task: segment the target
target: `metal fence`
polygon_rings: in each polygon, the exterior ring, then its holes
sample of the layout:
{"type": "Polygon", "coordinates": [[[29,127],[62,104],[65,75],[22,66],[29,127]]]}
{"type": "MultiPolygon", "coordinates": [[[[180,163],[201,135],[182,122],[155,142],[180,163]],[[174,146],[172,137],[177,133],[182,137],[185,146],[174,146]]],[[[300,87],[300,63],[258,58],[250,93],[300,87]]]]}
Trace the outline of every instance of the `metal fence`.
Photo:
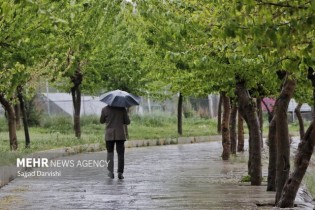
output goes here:
{"type": "MultiPolygon", "coordinates": [[[[33,103],[33,105],[37,111],[44,115],[53,116],[71,116],[72,118],[74,112],[72,98],[70,94],[66,93],[42,93],[37,95],[33,103]]],[[[208,95],[208,97],[206,98],[184,97],[183,104],[183,114],[187,117],[195,116],[207,118],[214,118],[218,116],[219,95],[208,95]]],[[[178,95],[174,95],[167,100],[154,100],[153,98],[145,97],[141,97],[141,101],[139,106],[134,106],[129,110],[133,113],[141,115],[160,114],[175,115],[177,114],[178,100],[178,95]]],[[[81,116],[87,116],[91,115],[100,116],[102,108],[107,104],[99,101],[99,96],[87,96],[83,95],[81,103],[81,116]]],[[[296,122],[297,120],[294,109],[297,104],[294,100],[291,100],[288,112],[288,122],[296,122]]],[[[313,115],[313,110],[305,104],[303,109],[301,110],[303,119],[311,122],[313,115]]],[[[4,111],[1,105],[0,108],[0,116],[4,116],[4,111]]]]}
{"type": "MultiPolygon", "coordinates": [[[[72,98],[70,94],[64,93],[42,93],[44,94],[39,94],[34,102],[36,109],[40,111],[44,114],[50,115],[73,115],[73,107],[72,98]]],[[[215,95],[212,95],[207,98],[198,98],[188,97],[184,99],[183,108],[184,114],[194,115],[204,117],[217,117],[218,105],[219,97],[215,95]]],[[[178,98],[179,96],[175,95],[169,99],[161,101],[157,100],[147,97],[141,97],[141,101],[139,106],[132,107],[131,111],[141,115],[154,113],[177,114],[178,98]]],[[[99,97],[95,96],[82,96],[81,107],[81,115],[100,115],[102,109],[106,104],[99,101],[99,97]]]]}

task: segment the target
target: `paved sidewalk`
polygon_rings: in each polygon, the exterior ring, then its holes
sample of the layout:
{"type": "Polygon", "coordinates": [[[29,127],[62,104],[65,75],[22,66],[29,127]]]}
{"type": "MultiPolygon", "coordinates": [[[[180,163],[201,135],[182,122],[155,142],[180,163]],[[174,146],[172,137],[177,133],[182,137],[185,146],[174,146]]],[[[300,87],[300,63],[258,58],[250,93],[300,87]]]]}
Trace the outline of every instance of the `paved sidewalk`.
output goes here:
{"type": "MultiPolygon", "coordinates": [[[[121,210],[134,209],[169,209],[173,210],[206,209],[243,209],[272,209],[267,205],[274,202],[274,193],[266,191],[266,186],[249,186],[238,182],[247,172],[247,159],[241,153],[234,161],[222,161],[220,157],[222,149],[221,142],[204,143],[180,145],[172,145],[156,147],[130,148],[126,149],[125,179],[123,180],[114,179],[107,178],[105,168],[95,167],[91,168],[75,167],[64,169],[60,177],[31,177],[27,178],[19,177],[0,189],[0,209],[7,210],[66,209],[117,209],[121,210]]],[[[106,151],[65,157],[61,160],[100,160],[106,158],[106,151]]],[[[264,165],[264,175],[266,175],[266,170],[264,165]]]]}

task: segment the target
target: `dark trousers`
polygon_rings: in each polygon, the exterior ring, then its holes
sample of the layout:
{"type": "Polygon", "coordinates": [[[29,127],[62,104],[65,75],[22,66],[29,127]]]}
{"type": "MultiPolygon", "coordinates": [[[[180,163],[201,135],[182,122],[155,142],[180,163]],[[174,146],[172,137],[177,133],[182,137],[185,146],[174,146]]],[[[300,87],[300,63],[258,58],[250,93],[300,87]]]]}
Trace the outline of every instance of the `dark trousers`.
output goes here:
{"type": "Polygon", "coordinates": [[[119,173],[123,173],[124,171],[124,159],[125,147],[124,145],[125,141],[123,140],[116,140],[112,141],[106,141],[107,157],[108,166],[108,170],[113,173],[114,169],[114,148],[116,143],[116,149],[118,157],[118,168],[117,172],[119,173]]]}

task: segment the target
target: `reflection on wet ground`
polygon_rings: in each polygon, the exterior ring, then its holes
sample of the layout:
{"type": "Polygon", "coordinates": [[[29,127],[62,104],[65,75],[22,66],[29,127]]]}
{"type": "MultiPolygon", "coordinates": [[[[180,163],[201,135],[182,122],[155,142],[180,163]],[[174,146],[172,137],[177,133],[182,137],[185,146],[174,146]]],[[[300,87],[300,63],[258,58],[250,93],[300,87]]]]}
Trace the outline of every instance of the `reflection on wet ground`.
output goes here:
{"type": "MultiPolygon", "coordinates": [[[[241,153],[232,161],[222,161],[220,157],[222,151],[220,142],[204,143],[155,147],[134,148],[126,149],[125,180],[116,179],[109,179],[105,168],[99,167],[79,167],[63,168],[59,177],[41,177],[17,178],[0,190],[0,209],[16,210],[35,209],[153,209],[251,209],[257,209],[257,204],[273,203],[274,193],[266,192],[266,186],[255,187],[243,185],[238,182],[247,172],[246,158],[241,153]]],[[[72,160],[101,160],[106,158],[106,151],[61,158],[72,160]]]]}

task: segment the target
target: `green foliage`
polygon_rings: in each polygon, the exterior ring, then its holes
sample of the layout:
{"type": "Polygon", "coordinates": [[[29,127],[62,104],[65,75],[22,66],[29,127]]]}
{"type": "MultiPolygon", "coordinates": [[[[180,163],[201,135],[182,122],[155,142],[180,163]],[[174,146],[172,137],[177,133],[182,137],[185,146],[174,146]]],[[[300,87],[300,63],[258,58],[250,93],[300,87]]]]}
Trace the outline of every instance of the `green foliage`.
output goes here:
{"type": "Polygon", "coordinates": [[[23,153],[19,153],[17,152],[15,153],[7,151],[1,151],[0,149],[0,166],[4,166],[11,165],[16,162],[17,158],[21,158],[23,155],[23,153]]]}
{"type": "MultiPolygon", "coordinates": [[[[40,123],[39,131],[44,133],[46,132],[51,133],[68,134],[70,135],[73,131],[73,125],[72,118],[69,116],[43,116],[40,123]]],[[[99,117],[97,116],[84,116],[82,117],[81,118],[81,124],[83,132],[87,131],[91,134],[101,134],[104,130],[104,125],[101,125],[99,121],[99,117]]]]}
{"type": "Polygon", "coordinates": [[[100,83],[104,90],[120,89],[137,94],[145,94],[145,87],[147,80],[146,75],[149,69],[148,69],[143,65],[146,59],[146,54],[150,53],[147,48],[142,32],[143,27],[141,18],[138,15],[127,1],[123,1],[120,6],[121,7],[116,8],[114,15],[115,19],[112,23],[112,27],[101,42],[103,50],[99,55],[99,61],[98,65],[101,70],[100,75],[103,82],[100,83]]]}
{"type": "Polygon", "coordinates": [[[188,99],[189,98],[185,98],[183,105],[183,113],[185,118],[187,118],[195,116],[195,112],[193,108],[192,109],[192,105],[188,99]]]}
{"type": "Polygon", "coordinates": [[[0,27],[1,32],[0,41],[0,92],[5,95],[7,99],[14,97],[17,86],[24,86],[31,81],[36,81],[40,75],[44,73],[46,69],[39,65],[45,63],[50,63],[45,58],[48,49],[47,46],[48,45],[50,36],[47,36],[47,30],[43,29],[48,26],[47,22],[49,18],[48,12],[49,8],[42,6],[47,2],[15,1],[6,1],[0,3],[0,14],[1,18],[0,27]]]}
{"type": "Polygon", "coordinates": [[[94,125],[98,125],[100,124],[99,117],[100,116],[92,115],[88,115],[90,116],[85,116],[81,117],[81,122],[82,126],[94,125]]]}
{"type": "MultiPolygon", "coordinates": [[[[139,8],[140,14],[144,21],[146,29],[143,33],[146,40],[148,40],[152,53],[147,55],[148,59],[144,61],[151,70],[148,77],[161,82],[151,83],[148,88],[162,91],[166,87],[173,92],[180,92],[184,95],[203,95],[210,87],[205,83],[206,77],[197,71],[198,67],[204,66],[206,59],[204,53],[206,50],[205,44],[207,36],[205,32],[205,26],[200,23],[205,23],[199,19],[199,15],[202,9],[196,2],[179,1],[165,2],[154,1],[150,3],[143,1],[139,8]],[[202,87],[200,84],[203,82],[202,87]]],[[[206,69],[210,68],[207,65],[206,69]]],[[[206,70],[203,67],[202,71],[206,70]]]]}
{"type": "Polygon", "coordinates": [[[304,183],[311,194],[313,197],[315,194],[315,181],[314,177],[315,173],[314,169],[311,166],[311,169],[310,167],[306,173],[304,180],[304,183]]]}
{"type": "Polygon", "coordinates": [[[1,116],[0,119],[0,132],[7,132],[8,130],[8,124],[6,119],[5,116],[1,116]]]}
{"type": "MultiPolygon", "coordinates": [[[[23,146],[18,149],[18,153],[30,153],[35,151],[85,144],[99,143],[103,144],[104,140],[105,125],[98,123],[98,116],[86,116],[82,117],[82,137],[78,139],[72,136],[72,121],[71,117],[50,117],[46,116],[42,118],[41,127],[30,127],[31,145],[31,150],[25,150],[23,146]]],[[[152,140],[174,138],[179,137],[176,131],[177,119],[175,116],[156,114],[152,116],[145,116],[131,115],[131,123],[128,127],[130,140],[145,139],[150,139],[152,140]]],[[[185,136],[204,136],[214,134],[216,134],[216,120],[196,118],[189,118],[185,119],[183,128],[185,136]]],[[[0,151],[9,151],[7,135],[7,131],[0,131],[0,151]]],[[[18,133],[18,139],[23,139],[23,128],[18,133]]],[[[6,123],[6,121],[0,119],[0,123],[6,123]]],[[[176,143],[175,140],[169,143],[176,143]]]]}
{"type": "Polygon", "coordinates": [[[152,88],[163,90],[166,86],[174,92],[180,92],[184,95],[202,95],[210,92],[225,91],[230,96],[234,95],[235,78],[245,81],[247,87],[254,96],[269,96],[276,95],[279,84],[275,73],[279,68],[294,72],[293,77],[300,78],[308,66],[314,66],[313,46],[314,40],[314,31],[313,14],[313,8],[309,1],[292,1],[288,3],[279,3],[257,2],[253,0],[244,2],[234,1],[224,1],[218,2],[182,0],[182,1],[152,1],[148,3],[142,0],[139,8],[140,14],[145,24],[144,36],[153,53],[149,54],[152,61],[163,60],[162,64],[148,61],[146,65],[150,67],[151,71],[148,76],[160,81],[153,84],[152,88]]]}
{"type": "MultiPolygon", "coordinates": [[[[153,114],[151,115],[146,115],[142,116],[136,115],[131,116],[131,123],[129,127],[129,131],[130,139],[149,139],[170,138],[174,138],[178,137],[177,131],[177,117],[172,115],[158,114],[153,114]]],[[[212,135],[217,134],[216,127],[216,120],[212,119],[208,119],[197,117],[193,117],[189,118],[185,118],[183,122],[183,136],[201,136],[212,135]]]]}
{"type": "Polygon", "coordinates": [[[34,101],[35,99],[35,97],[31,98],[33,99],[27,100],[25,101],[26,117],[27,115],[28,125],[31,126],[39,126],[41,122],[41,120],[43,116],[42,110],[40,110],[36,109],[36,106],[34,101]]]}
{"type": "MultiPolygon", "coordinates": [[[[309,0],[281,2],[266,2],[251,0],[243,1],[194,1],[190,0],[168,1],[153,0],[151,1],[139,0],[136,7],[129,1],[98,1],[94,0],[60,1],[43,0],[37,1],[17,1],[9,0],[0,2],[0,93],[13,104],[16,102],[16,88],[20,86],[29,99],[34,94],[38,81],[43,77],[53,81],[56,86],[68,91],[71,87],[74,73],[79,68],[83,76],[82,92],[98,93],[117,88],[143,95],[150,91],[152,97],[164,95],[170,92],[181,92],[184,96],[197,95],[206,95],[210,93],[224,91],[233,97],[236,80],[244,80],[252,96],[276,96],[279,91],[280,83],[275,76],[278,69],[290,71],[298,82],[294,97],[300,102],[311,102],[311,88],[307,78],[307,70],[309,66],[315,68],[314,27],[314,2],[309,0]]],[[[175,119],[146,118],[134,116],[134,121],[149,127],[164,126],[175,119]]],[[[59,121],[67,126],[59,127],[57,118],[54,122],[42,121],[51,132],[65,132],[72,130],[70,120],[59,121]]],[[[91,119],[88,123],[89,130],[97,133],[100,126],[91,119]]],[[[35,114],[32,118],[37,125],[39,116],[35,114]]],[[[158,130],[151,136],[158,136],[164,131],[158,130]]],[[[188,111],[188,116],[193,116],[197,113],[188,111]]],[[[139,130],[143,131],[140,125],[139,130]]],[[[131,129],[135,129],[132,124],[131,129]]]]}
{"type": "Polygon", "coordinates": [[[88,3],[85,1],[64,1],[58,4],[59,9],[54,12],[53,24],[56,31],[52,34],[55,38],[54,43],[54,56],[59,61],[54,75],[54,79],[59,82],[55,84],[60,88],[69,91],[71,87],[75,85],[77,81],[73,80],[77,70],[83,76],[82,87],[82,92],[94,92],[100,88],[97,85],[100,80],[99,74],[100,69],[97,69],[98,52],[100,47],[100,43],[105,35],[108,22],[104,21],[104,17],[110,20],[113,14],[112,13],[108,14],[105,10],[99,8],[108,8],[113,3],[94,1],[89,1],[88,3]]]}
{"type": "Polygon", "coordinates": [[[10,70],[10,74],[1,72],[3,88],[14,87],[18,84],[25,84],[25,78],[31,78],[35,68],[39,70],[40,64],[50,62],[51,76],[58,81],[58,86],[68,90],[71,86],[70,79],[79,67],[83,74],[83,92],[99,92],[118,88],[141,94],[148,90],[158,92],[167,89],[187,95],[204,95],[210,92],[224,91],[232,95],[236,76],[245,80],[248,88],[257,90],[259,85],[265,87],[267,95],[274,94],[273,89],[279,86],[275,79],[275,70],[282,69],[293,71],[298,75],[297,68],[303,73],[307,66],[314,66],[314,35],[313,4],[308,1],[273,4],[251,0],[246,2],[232,1],[213,2],[203,1],[138,1],[136,6],[128,1],[70,1],[55,1],[43,0],[35,3],[31,1],[23,2],[10,1],[1,3],[1,13],[5,19],[1,23],[2,35],[0,39],[1,49],[2,68],[10,70]]]}
{"type": "Polygon", "coordinates": [[[49,133],[53,133],[56,132],[64,134],[67,134],[72,131],[72,121],[71,117],[65,116],[54,116],[50,117],[44,117],[41,123],[43,128],[47,129],[49,133]]]}
{"type": "Polygon", "coordinates": [[[243,182],[250,182],[251,179],[250,175],[245,175],[247,176],[243,176],[240,181],[243,182]]]}
{"type": "MultiPolygon", "coordinates": [[[[230,43],[234,45],[228,45],[228,53],[237,52],[237,58],[244,57],[257,60],[257,55],[263,62],[262,68],[263,72],[262,76],[275,75],[275,71],[282,69],[293,72],[296,77],[300,77],[300,71],[305,72],[307,67],[299,67],[303,63],[313,67],[314,63],[313,51],[314,33],[314,23],[306,21],[313,16],[314,12],[310,1],[303,1],[277,2],[273,3],[267,2],[257,2],[252,0],[241,3],[238,1],[223,1],[216,5],[217,16],[211,18],[216,22],[219,30],[214,32],[215,39],[223,44],[230,43]]],[[[228,59],[231,60],[232,53],[228,59]]],[[[256,75],[255,79],[260,79],[256,75]]]]}
{"type": "Polygon", "coordinates": [[[163,127],[172,123],[176,123],[176,118],[173,117],[175,116],[162,115],[158,114],[154,114],[152,115],[142,115],[144,116],[138,115],[132,115],[131,120],[133,124],[135,124],[147,127],[163,127]]]}

